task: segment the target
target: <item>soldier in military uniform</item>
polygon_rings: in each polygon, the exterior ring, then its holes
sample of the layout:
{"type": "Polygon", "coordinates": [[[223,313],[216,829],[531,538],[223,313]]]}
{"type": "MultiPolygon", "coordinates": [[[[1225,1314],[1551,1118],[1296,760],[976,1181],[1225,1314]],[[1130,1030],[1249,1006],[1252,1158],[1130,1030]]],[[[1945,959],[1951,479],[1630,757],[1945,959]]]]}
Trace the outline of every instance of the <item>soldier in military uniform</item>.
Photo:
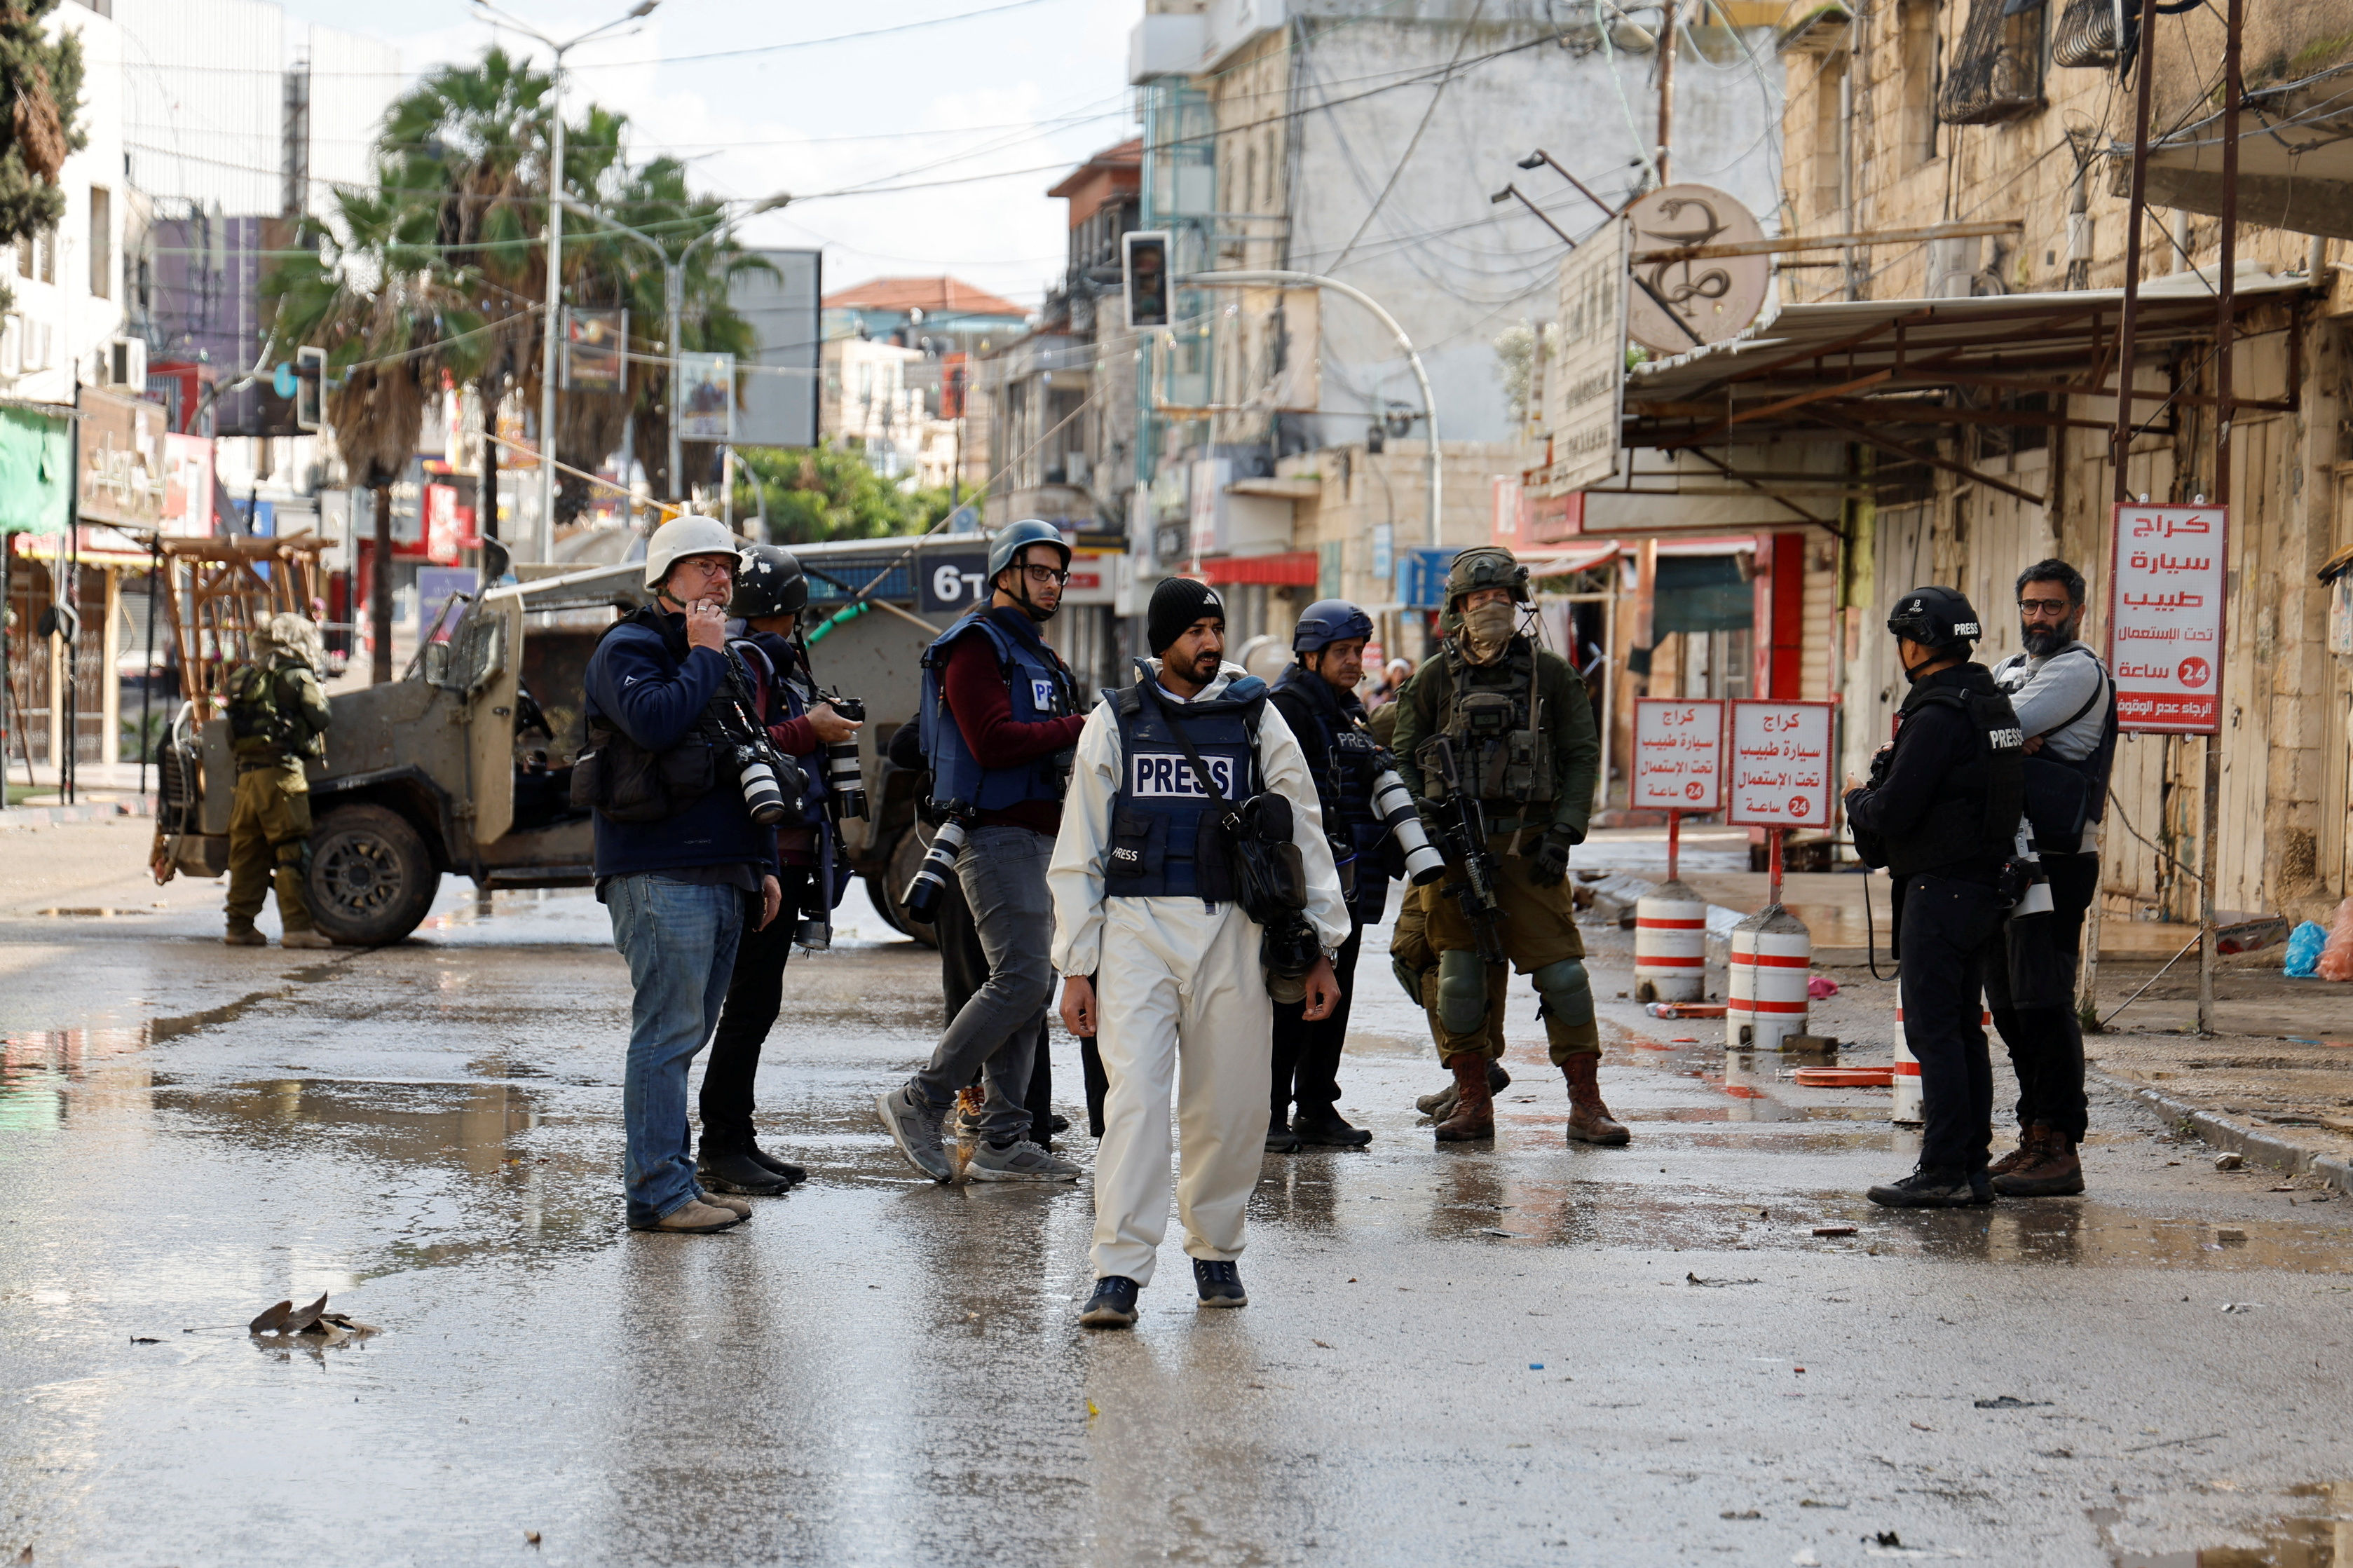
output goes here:
{"type": "Polygon", "coordinates": [[[1450,820],[1444,784],[1431,774],[1442,737],[1452,753],[1461,795],[1479,805],[1495,869],[1492,921],[1478,921],[1460,898],[1440,891],[1467,880],[1457,846],[1451,847],[1447,878],[1426,893],[1427,939],[1438,960],[1437,994],[1442,1059],[1456,1078],[1457,1105],[1435,1131],[1440,1142],[1491,1139],[1494,1121],[1488,1066],[1499,1051],[1487,1026],[1491,1002],[1480,926],[1489,924],[1504,957],[1535,984],[1554,1062],[1565,1073],[1571,1106],[1567,1136],[1576,1142],[1622,1145],[1630,1135],[1609,1114],[1599,1089],[1599,1035],[1567,880],[1571,849],[1585,837],[1599,768],[1599,739],[1585,686],[1564,658],[1537,646],[1520,618],[1532,605],[1526,571],[1506,549],[1482,545],[1457,554],[1446,580],[1445,648],[1424,664],[1397,700],[1396,750],[1401,776],[1436,826],[1450,820]]]}
{"type": "Polygon", "coordinates": [[[311,823],[305,761],[323,758],[331,713],[316,676],[324,658],[316,626],[299,615],[281,612],[252,633],[253,658],[231,673],[225,692],[237,771],[229,832],[229,873],[225,943],[236,946],[266,946],[267,939],[253,924],[274,882],[286,949],[328,948],[332,942],[315,930],[305,890],[311,823]]]}

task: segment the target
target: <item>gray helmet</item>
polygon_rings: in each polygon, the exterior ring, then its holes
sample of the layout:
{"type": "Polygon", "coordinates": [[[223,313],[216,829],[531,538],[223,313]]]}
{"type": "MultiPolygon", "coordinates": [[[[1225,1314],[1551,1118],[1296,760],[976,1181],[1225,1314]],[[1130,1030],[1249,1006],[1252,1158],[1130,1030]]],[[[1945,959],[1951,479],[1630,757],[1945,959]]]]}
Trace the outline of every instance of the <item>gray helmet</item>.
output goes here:
{"type": "Polygon", "coordinates": [[[727,614],[746,620],[797,614],[807,605],[809,595],[807,577],[793,553],[774,545],[759,544],[746,548],[727,614]]]}
{"type": "Polygon", "coordinates": [[[1935,650],[1966,650],[1983,636],[1981,623],[1973,606],[1959,591],[1938,585],[1926,585],[1915,588],[1903,596],[1885,625],[1891,633],[1935,650]]]}
{"type": "Polygon", "coordinates": [[[991,541],[987,561],[988,580],[993,589],[999,574],[1018,562],[1024,549],[1032,544],[1049,544],[1060,552],[1062,570],[1068,570],[1072,553],[1056,524],[1040,520],[1032,519],[1017,521],[999,531],[991,541]]]}
{"type": "Polygon", "coordinates": [[[1295,652],[1321,651],[1336,641],[1371,637],[1375,627],[1368,615],[1354,603],[1338,597],[1314,602],[1300,617],[1295,628],[1292,647],[1295,652]]]}

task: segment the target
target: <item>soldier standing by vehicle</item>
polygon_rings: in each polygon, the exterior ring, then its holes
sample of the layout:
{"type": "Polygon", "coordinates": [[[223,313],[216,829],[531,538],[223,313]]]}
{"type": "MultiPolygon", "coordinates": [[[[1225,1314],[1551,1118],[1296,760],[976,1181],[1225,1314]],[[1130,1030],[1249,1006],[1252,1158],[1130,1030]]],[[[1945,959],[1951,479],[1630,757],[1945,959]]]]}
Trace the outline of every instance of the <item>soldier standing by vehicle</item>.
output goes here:
{"type": "Polygon", "coordinates": [[[1518,622],[1531,603],[1526,569],[1505,549],[1483,545],[1461,552],[1449,568],[1443,619],[1448,640],[1399,694],[1396,735],[1399,771],[1446,847],[1448,879],[1425,889],[1428,940],[1438,958],[1437,1006],[1444,1040],[1440,1056],[1456,1079],[1456,1107],[1434,1133],[1440,1142],[1485,1140],[1494,1132],[1489,1068],[1501,1045],[1487,1030],[1489,963],[1506,959],[1535,983],[1554,1063],[1564,1070],[1571,1105],[1567,1139],[1613,1146],[1629,1142],[1628,1131],[1611,1117],[1599,1089],[1599,1033],[1566,878],[1572,848],[1585,837],[1599,767],[1599,739],[1584,684],[1562,658],[1538,646],[1518,622]]]}
{"type": "Polygon", "coordinates": [[[229,887],[226,905],[227,946],[263,946],[268,941],[253,923],[274,884],[282,928],[281,947],[296,949],[327,949],[332,942],[315,930],[305,887],[311,823],[305,759],[323,759],[331,713],[316,678],[324,658],[316,626],[298,614],[280,613],[252,631],[253,658],[230,675],[225,692],[237,773],[229,830],[229,887]]]}
{"type": "Polygon", "coordinates": [[[2023,800],[2052,902],[2050,942],[2011,945],[2010,973],[1998,967],[1988,975],[1989,1003],[2019,1081],[2020,1147],[1989,1168],[1995,1193],[2010,1196],[2069,1195],[2084,1190],[2078,1149],[2089,1123],[2081,1024],[2073,1004],[2084,919],[2099,887],[2098,836],[2117,731],[2115,684],[2100,657],[2078,638],[2087,594],[2084,576],[2065,562],[2050,558],[2028,567],[2016,583],[2025,650],[1993,668],[1992,679],[2009,697],[2024,738],[2023,800]]]}
{"type": "Polygon", "coordinates": [[[1887,623],[1911,689],[1898,710],[1895,740],[1875,755],[1869,784],[1848,790],[1845,808],[1858,853],[1867,866],[1885,866],[1894,890],[1894,943],[1907,1043],[1919,1064],[1926,1125],[1918,1166],[1909,1176],[1868,1189],[1870,1200],[1886,1206],[1946,1207],[1990,1203],[1993,1194],[1988,1172],[1992,1092],[1989,1059],[1979,1017],[1987,966],[2005,963],[2001,923],[2017,890],[2005,887],[2021,822],[2022,742],[2014,710],[1986,668],[1968,657],[1982,628],[1965,596],[1949,588],[1926,585],[1905,594],[1887,623]]]}
{"type": "Polygon", "coordinates": [[[909,1163],[937,1183],[954,1179],[940,1125],[959,1091],[980,1072],[988,1088],[978,1142],[965,1173],[969,1181],[1075,1181],[1082,1169],[1032,1142],[1027,1100],[1033,1053],[1053,981],[1048,955],[1053,919],[1046,868],[1060,823],[1069,752],[1085,721],[1076,711],[1076,680],[1038,631],[1058,610],[1071,553],[1053,523],[1030,519],[1011,524],[994,537],[988,557],[991,602],[952,625],[923,654],[923,744],[934,773],[934,808],[964,823],[967,839],[956,860],[956,874],[988,960],[988,978],[952,1019],[930,1061],[901,1088],[877,1096],[877,1113],[909,1163]]]}
{"type": "Polygon", "coordinates": [[[756,545],[745,550],[728,614],[745,622],[745,635],[731,646],[753,677],[758,715],[777,752],[798,762],[807,782],[802,812],[776,829],[781,915],[742,937],[700,1092],[702,1134],[695,1173],[700,1184],[712,1191],[749,1195],[777,1195],[807,1177],[805,1168],[768,1154],[755,1141],[753,1090],[763,1046],[780,1012],[784,971],[801,930],[800,912],[831,909],[838,887],[837,837],[827,799],[823,747],[854,738],[860,727],[820,697],[797,617],[809,598],[807,577],[795,556],[776,546],[756,545]]]}
{"type": "Polygon", "coordinates": [[[1080,1320],[1092,1327],[1131,1327],[1167,1226],[1172,1088],[1184,1146],[1176,1198],[1201,1307],[1246,1306],[1236,1261],[1243,1248],[1245,1209],[1262,1164],[1273,1022],[1269,972],[1299,983],[1310,1024],[1328,1016],[1339,998],[1329,956],[1351,933],[1306,757],[1259,679],[1223,660],[1223,606],[1210,588],[1186,578],[1166,578],[1154,589],[1146,635],[1158,658],[1138,661],[1136,684],[1105,695],[1086,721],[1050,876],[1054,898],[1053,964],[1065,977],[1060,1017],[1074,1036],[1094,1035],[1108,1079],[1104,1131],[1096,1165],[1095,1287],[1080,1320]],[[1270,900],[1250,879],[1279,866],[1285,896],[1270,900]]]}

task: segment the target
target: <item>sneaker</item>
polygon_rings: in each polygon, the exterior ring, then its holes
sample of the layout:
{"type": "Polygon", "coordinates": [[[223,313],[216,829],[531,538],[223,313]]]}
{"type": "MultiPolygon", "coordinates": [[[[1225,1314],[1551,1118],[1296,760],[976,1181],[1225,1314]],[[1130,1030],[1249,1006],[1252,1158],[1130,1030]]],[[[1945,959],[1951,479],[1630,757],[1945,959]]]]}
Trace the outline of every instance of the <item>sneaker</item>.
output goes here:
{"type": "Polygon", "coordinates": [[[223,940],[225,945],[242,947],[260,947],[269,945],[266,936],[252,926],[248,924],[241,926],[232,926],[225,933],[223,940]]]}
{"type": "Polygon", "coordinates": [[[743,1223],[744,1216],[727,1209],[720,1208],[701,1201],[691,1200],[658,1221],[647,1224],[631,1223],[630,1229],[650,1233],[708,1234],[723,1230],[743,1223]]]}
{"type": "Polygon", "coordinates": [[[749,1219],[753,1213],[753,1206],[739,1197],[724,1195],[705,1192],[699,1201],[709,1206],[723,1210],[735,1215],[740,1219],[749,1219]]]}
{"type": "Polygon", "coordinates": [[[879,1095],[875,1102],[880,1119],[908,1162],[928,1178],[942,1184],[953,1180],[955,1173],[943,1146],[938,1121],[926,1108],[915,1102],[905,1087],[879,1095]]]}
{"type": "Polygon", "coordinates": [[[1870,1200],[1883,1206],[1924,1208],[1973,1206],[1989,1200],[1990,1193],[1982,1198],[1970,1173],[1957,1168],[1921,1166],[1897,1182],[1872,1186],[1866,1194],[1870,1200]]]}
{"type": "Polygon", "coordinates": [[[1271,1118],[1265,1137],[1264,1151],[1270,1153],[1286,1153],[1298,1152],[1302,1146],[1301,1140],[1281,1116],[1271,1118]]]}
{"type": "Polygon", "coordinates": [[[965,1180],[976,1182],[1044,1182],[1074,1181],[1083,1173],[1081,1166],[1053,1155],[1025,1138],[1005,1147],[984,1142],[976,1149],[965,1170],[965,1180]]]}
{"type": "Polygon", "coordinates": [[[804,1184],[807,1179],[808,1171],[799,1165],[776,1158],[754,1144],[746,1145],[744,1152],[752,1160],[772,1171],[789,1186],[804,1184]]]}
{"type": "Polygon", "coordinates": [[[1326,1147],[1355,1148],[1368,1145],[1373,1139],[1369,1130],[1357,1128],[1347,1122],[1333,1109],[1327,1107],[1314,1111],[1302,1110],[1293,1120],[1291,1130],[1299,1142],[1308,1145],[1326,1147]]]}
{"type": "Polygon", "coordinates": [[[1248,1298],[1240,1280],[1237,1262],[1194,1259],[1193,1266],[1198,1297],[1198,1306],[1202,1308],[1239,1308],[1248,1305],[1248,1298]]]}
{"type": "Polygon", "coordinates": [[[780,1195],[789,1190],[792,1182],[746,1152],[737,1150],[712,1150],[706,1142],[698,1161],[695,1173],[697,1184],[710,1192],[768,1196],[780,1195]]]}
{"type": "Polygon", "coordinates": [[[335,945],[330,939],[314,930],[285,931],[281,935],[280,948],[304,950],[330,949],[335,945]]]}
{"type": "Polygon", "coordinates": [[[1137,1300],[1139,1287],[1134,1279],[1126,1277],[1111,1276],[1098,1279],[1092,1295],[1082,1309],[1079,1321],[1082,1325],[1094,1328],[1127,1328],[1133,1326],[1138,1318],[1137,1300]]]}

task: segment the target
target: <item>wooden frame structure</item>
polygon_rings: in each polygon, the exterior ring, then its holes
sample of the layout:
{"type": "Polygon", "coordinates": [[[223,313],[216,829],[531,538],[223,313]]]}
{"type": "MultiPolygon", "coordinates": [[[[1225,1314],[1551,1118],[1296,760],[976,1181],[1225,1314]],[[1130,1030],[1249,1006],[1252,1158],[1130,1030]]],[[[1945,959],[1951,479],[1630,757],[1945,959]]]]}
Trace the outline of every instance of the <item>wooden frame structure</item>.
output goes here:
{"type": "Polygon", "coordinates": [[[227,672],[251,657],[253,629],[268,617],[284,612],[313,616],[322,542],[308,532],[286,537],[162,538],[164,604],[178,656],[182,695],[195,705],[195,721],[199,726],[215,715],[227,672]]]}

